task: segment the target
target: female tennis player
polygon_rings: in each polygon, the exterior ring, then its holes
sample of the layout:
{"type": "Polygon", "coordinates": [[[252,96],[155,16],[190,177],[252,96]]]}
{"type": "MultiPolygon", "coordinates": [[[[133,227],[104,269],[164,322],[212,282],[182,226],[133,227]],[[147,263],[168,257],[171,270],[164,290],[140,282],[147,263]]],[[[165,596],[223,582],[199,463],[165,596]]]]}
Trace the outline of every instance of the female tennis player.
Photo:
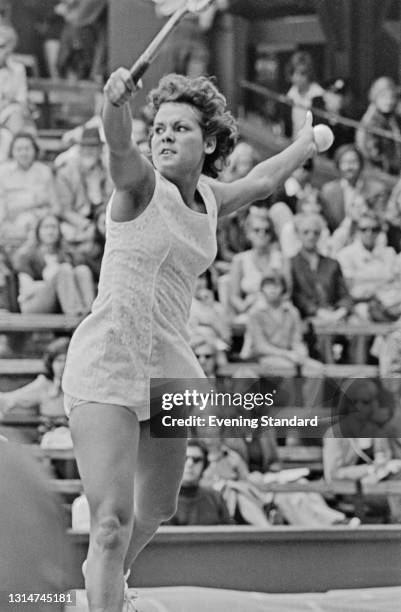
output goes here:
{"type": "Polygon", "coordinates": [[[110,77],[105,87],[104,128],[110,152],[110,169],[115,187],[107,213],[106,244],[97,296],[90,314],[79,326],[71,341],[63,382],[77,462],[90,509],[91,525],[86,574],[86,585],[90,612],[118,612],[135,609],[124,593],[124,578],[138,554],[152,537],[160,524],[174,514],[185,458],[185,439],[152,439],[149,432],[149,378],[196,378],[204,375],[189,345],[186,327],[196,278],[210,266],[216,255],[216,225],[218,216],[230,214],[240,207],[267,196],[299,166],[316,152],[310,113],[296,141],[278,155],[257,165],[245,177],[230,184],[220,183],[216,178],[236,139],[235,121],[226,108],[225,98],[206,77],[191,79],[173,74],[163,77],[149,97],[155,112],[151,140],[152,163],[143,157],[131,139],[132,123],[129,100],[137,90],[128,70],[119,67],[110,77]]]}

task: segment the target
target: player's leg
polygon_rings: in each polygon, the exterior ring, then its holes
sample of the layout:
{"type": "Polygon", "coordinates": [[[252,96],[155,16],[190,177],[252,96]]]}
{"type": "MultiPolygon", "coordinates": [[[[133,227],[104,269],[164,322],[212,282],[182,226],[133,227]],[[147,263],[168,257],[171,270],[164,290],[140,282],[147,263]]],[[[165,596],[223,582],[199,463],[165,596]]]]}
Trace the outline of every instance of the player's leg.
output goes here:
{"type": "Polygon", "coordinates": [[[134,526],[132,536],[125,559],[124,572],[129,569],[139,553],[151,539],[162,521],[168,520],[175,513],[178,495],[184,468],[186,448],[186,438],[167,439],[150,437],[150,421],[141,422],[141,431],[135,477],[134,520],[134,526]]]}
{"type": "Polygon", "coordinates": [[[135,466],[138,451],[139,425],[137,416],[124,407],[94,403],[75,406],[70,415],[70,426],[74,444],[74,450],[83,484],[89,502],[91,523],[86,579],[86,585],[90,611],[103,612],[121,612],[123,601],[123,565],[133,527],[133,493],[135,466]]]}

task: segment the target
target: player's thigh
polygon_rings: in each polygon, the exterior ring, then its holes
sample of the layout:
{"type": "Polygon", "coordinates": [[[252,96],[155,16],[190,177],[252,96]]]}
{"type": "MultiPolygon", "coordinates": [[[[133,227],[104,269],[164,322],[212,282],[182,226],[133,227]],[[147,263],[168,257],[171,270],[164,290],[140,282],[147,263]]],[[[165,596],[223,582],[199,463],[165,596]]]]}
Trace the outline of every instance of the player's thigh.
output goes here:
{"type": "MultiPolygon", "coordinates": [[[[124,407],[97,403],[89,403],[76,406],[70,414],[70,425],[78,467],[83,484],[85,493],[88,498],[92,516],[99,511],[103,514],[118,512],[130,516],[133,511],[133,486],[138,449],[139,433],[139,424],[137,416],[124,407]]],[[[127,516],[121,518],[126,521],[127,516]]]]}

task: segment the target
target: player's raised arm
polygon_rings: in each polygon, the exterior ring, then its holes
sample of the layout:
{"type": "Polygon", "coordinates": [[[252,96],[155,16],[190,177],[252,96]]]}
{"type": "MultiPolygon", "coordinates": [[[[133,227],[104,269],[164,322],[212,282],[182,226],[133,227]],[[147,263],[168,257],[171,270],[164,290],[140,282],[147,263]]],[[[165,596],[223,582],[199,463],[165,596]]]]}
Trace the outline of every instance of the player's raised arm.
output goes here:
{"type": "Polygon", "coordinates": [[[129,70],[121,67],[111,74],[104,88],[105,98],[103,113],[103,121],[105,134],[110,153],[110,172],[117,190],[133,192],[143,191],[143,188],[154,183],[154,172],[152,166],[140,152],[132,137],[132,117],[129,102],[130,98],[140,89],[133,81],[129,70]]]}
{"type": "Polygon", "coordinates": [[[312,114],[308,111],[305,123],[294,142],[280,153],[258,164],[243,178],[228,184],[213,181],[213,189],[220,205],[219,216],[223,216],[234,212],[239,208],[254,201],[262,199],[269,195],[298,167],[315,154],[317,150],[312,127],[312,114]]]}

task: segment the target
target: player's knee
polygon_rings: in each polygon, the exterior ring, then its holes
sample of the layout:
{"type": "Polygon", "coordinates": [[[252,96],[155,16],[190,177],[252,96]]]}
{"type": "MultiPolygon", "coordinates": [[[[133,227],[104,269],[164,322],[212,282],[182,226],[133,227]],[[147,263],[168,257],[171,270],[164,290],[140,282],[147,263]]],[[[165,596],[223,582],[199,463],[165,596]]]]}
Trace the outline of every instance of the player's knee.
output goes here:
{"type": "Polygon", "coordinates": [[[115,550],[121,547],[124,541],[124,528],[117,516],[111,515],[100,518],[95,527],[95,539],[98,546],[104,550],[115,550]]]}

